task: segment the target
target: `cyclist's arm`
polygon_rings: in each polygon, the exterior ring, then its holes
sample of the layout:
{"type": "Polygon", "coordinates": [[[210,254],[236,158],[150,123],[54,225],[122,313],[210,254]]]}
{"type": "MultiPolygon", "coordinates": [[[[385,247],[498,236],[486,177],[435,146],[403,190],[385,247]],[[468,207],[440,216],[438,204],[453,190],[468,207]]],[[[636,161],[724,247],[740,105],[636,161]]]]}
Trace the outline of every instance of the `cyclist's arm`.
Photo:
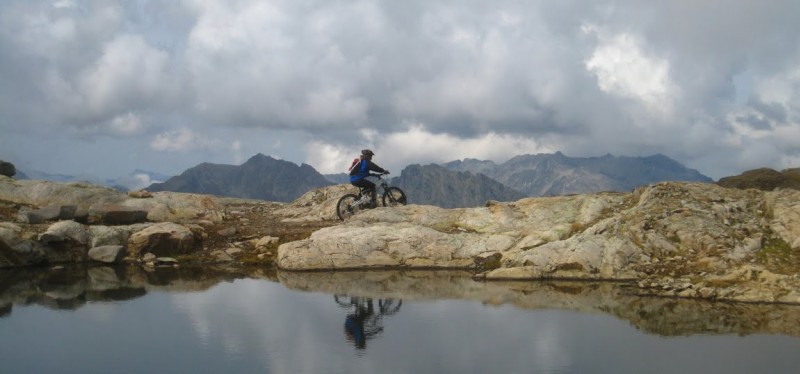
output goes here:
{"type": "Polygon", "coordinates": [[[376,164],[374,162],[367,160],[368,164],[367,163],[367,168],[370,172],[371,171],[382,173],[386,173],[387,171],[376,164]]]}

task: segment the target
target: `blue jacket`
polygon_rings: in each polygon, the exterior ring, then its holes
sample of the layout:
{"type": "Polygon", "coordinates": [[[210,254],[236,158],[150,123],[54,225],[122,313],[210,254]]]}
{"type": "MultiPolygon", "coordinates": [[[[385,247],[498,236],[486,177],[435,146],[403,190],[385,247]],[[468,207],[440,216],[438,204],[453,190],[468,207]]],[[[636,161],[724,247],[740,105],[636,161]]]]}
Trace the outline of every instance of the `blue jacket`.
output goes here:
{"type": "Polygon", "coordinates": [[[366,159],[362,159],[359,166],[357,166],[357,171],[354,175],[350,176],[350,183],[355,182],[363,179],[368,176],[370,171],[378,172],[383,174],[386,170],[371,161],[366,159]]]}

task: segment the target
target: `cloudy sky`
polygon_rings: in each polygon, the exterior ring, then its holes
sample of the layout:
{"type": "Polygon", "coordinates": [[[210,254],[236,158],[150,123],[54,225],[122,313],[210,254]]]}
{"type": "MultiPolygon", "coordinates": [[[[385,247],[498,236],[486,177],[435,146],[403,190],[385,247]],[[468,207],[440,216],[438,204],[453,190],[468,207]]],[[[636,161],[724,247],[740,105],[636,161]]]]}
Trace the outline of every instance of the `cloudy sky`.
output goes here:
{"type": "Polygon", "coordinates": [[[125,176],[136,168],[172,175],[203,162],[238,164],[257,153],[313,166],[323,173],[343,172],[360,149],[370,147],[377,153],[375,161],[396,173],[410,163],[428,163],[475,157],[502,162],[515,155],[560,152],[572,157],[666,155],[715,179],[759,167],[800,167],[800,2],[795,0],[737,1],[708,0],[634,1],[433,1],[195,0],[3,0],[0,4],[0,159],[15,163],[20,168],[67,174],[90,174],[106,178],[125,176]]]}

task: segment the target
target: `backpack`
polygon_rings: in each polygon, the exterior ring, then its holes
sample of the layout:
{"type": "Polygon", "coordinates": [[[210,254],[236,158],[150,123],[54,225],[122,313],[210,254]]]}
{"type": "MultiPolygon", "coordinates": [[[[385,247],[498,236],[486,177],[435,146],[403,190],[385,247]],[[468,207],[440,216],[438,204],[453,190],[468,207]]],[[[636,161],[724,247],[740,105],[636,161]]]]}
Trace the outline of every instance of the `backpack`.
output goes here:
{"type": "Polygon", "coordinates": [[[357,167],[360,163],[360,158],[355,158],[352,162],[348,170],[349,175],[351,176],[355,175],[358,171],[359,168],[357,167]]]}

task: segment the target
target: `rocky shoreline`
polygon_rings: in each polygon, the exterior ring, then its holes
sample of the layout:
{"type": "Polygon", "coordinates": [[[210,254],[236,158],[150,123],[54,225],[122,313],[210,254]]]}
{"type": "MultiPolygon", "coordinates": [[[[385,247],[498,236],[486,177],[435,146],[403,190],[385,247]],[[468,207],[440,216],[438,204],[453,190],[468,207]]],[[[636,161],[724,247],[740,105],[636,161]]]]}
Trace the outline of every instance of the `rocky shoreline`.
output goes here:
{"type": "Polygon", "coordinates": [[[186,265],[249,264],[292,271],[317,271],[367,269],[460,269],[470,271],[476,279],[489,281],[558,279],[580,281],[612,281],[628,283],[640,295],[772,303],[800,304],[800,191],[782,189],[769,192],[723,188],[712,184],[670,182],[641,187],[630,193],[604,193],[525,199],[514,202],[489,202],[482,208],[448,209],[419,205],[369,210],[343,223],[335,219],[334,207],[339,196],[352,189],[344,184],[312,191],[289,204],[170,192],[126,194],[90,184],[19,180],[0,176],[0,269],[87,262],[135,264],[144,267],[186,265]]]}

